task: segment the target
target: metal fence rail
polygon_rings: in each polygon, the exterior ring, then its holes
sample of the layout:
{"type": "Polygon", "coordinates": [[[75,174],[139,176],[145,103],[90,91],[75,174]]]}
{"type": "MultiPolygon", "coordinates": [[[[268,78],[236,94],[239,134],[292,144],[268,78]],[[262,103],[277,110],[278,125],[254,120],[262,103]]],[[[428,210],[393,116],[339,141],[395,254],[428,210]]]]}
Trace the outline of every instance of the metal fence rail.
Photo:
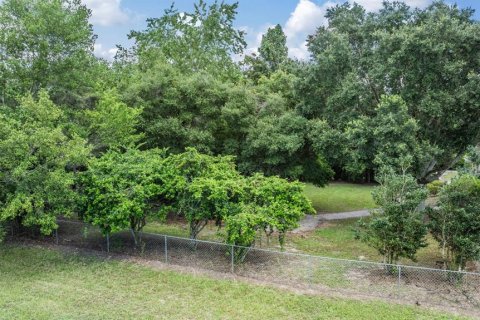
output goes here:
{"type": "Polygon", "coordinates": [[[234,246],[223,243],[147,233],[140,233],[141,242],[135,246],[132,235],[128,232],[119,232],[106,237],[102,235],[98,228],[78,221],[61,220],[53,241],[58,244],[93,250],[139,256],[148,259],[156,260],[171,264],[224,273],[229,273],[263,281],[323,292],[328,291],[352,296],[369,296],[392,299],[403,302],[467,309],[480,313],[480,273],[451,271],[404,265],[391,265],[380,263],[331,258],[304,254],[234,246]]]}

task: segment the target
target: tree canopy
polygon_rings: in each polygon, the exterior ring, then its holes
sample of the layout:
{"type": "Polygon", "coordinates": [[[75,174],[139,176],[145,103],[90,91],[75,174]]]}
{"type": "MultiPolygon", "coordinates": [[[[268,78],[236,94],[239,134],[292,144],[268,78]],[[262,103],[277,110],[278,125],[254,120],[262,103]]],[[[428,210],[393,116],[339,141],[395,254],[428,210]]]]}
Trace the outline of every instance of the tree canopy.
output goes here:
{"type": "Polygon", "coordinates": [[[88,20],[91,14],[87,7],[78,0],[5,0],[0,5],[0,28],[2,32],[0,39],[0,70],[1,102],[10,104],[14,103],[18,97],[29,93],[35,95],[42,89],[48,90],[52,100],[57,103],[82,106],[84,102],[85,95],[90,92],[94,84],[92,75],[96,72],[96,63],[93,53],[93,48],[96,37],[88,20]]]}
{"type": "MultiPolygon", "coordinates": [[[[473,11],[448,5],[442,2],[436,2],[423,10],[413,10],[402,3],[386,2],[378,13],[367,13],[360,5],[347,3],[333,7],[327,11],[328,26],[319,28],[308,40],[308,47],[311,53],[313,62],[306,75],[302,90],[305,98],[301,111],[306,117],[325,119],[335,129],[347,134],[352,120],[364,117],[373,117],[379,110],[376,106],[382,103],[382,95],[393,94],[400,96],[405,102],[409,116],[415,120],[418,126],[415,138],[419,143],[423,156],[416,159],[414,173],[421,180],[431,180],[460,159],[468,146],[478,142],[479,130],[479,63],[478,54],[480,26],[473,18],[473,11]]],[[[365,169],[371,169],[375,166],[373,162],[365,165],[365,169]]],[[[365,135],[361,132],[357,140],[365,135]]],[[[375,156],[367,151],[371,159],[375,156]]]]}
{"type": "MultiPolygon", "coordinates": [[[[313,211],[302,191],[302,181],[324,186],[334,179],[361,182],[381,182],[374,196],[381,210],[375,212],[372,219],[361,226],[360,238],[376,248],[391,263],[403,257],[414,259],[416,251],[424,245],[425,226],[416,208],[426,196],[421,184],[437,178],[447,169],[457,168],[478,176],[478,147],[480,140],[480,26],[472,10],[437,1],[423,9],[413,9],[400,2],[385,2],[379,11],[369,12],[360,5],[347,3],[330,6],[325,13],[327,21],[305,40],[311,57],[301,61],[288,57],[287,37],[280,24],[267,29],[256,52],[245,56],[245,32],[236,27],[237,3],[197,0],[191,12],[182,12],[174,6],[148,19],[146,29],[129,32],[132,47],[119,47],[114,62],[94,57],[95,36],[89,20],[92,12],[79,0],[5,0],[0,2],[0,205],[0,223],[15,220],[25,226],[37,226],[47,235],[55,229],[57,216],[76,214],[108,233],[130,228],[136,236],[150,216],[161,218],[166,210],[181,215],[189,224],[193,239],[210,220],[225,228],[226,242],[251,247],[258,233],[277,234],[282,245],[286,233],[296,226],[302,215],[313,211]]],[[[460,266],[475,256],[475,205],[462,200],[474,199],[475,180],[463,177],[441,191],[439,210],[432,213],[432,233],[452,252],[453,264],[460,266]],[[442,219],[454,213],[459,218],[447,226],[442,219]],[[451,237],[438,231],[448,229],[451,237]]]]}
{"type": "Polygon", "coordinates": [[[0,111],[0,221],[17,220],[22,226],[39,226],[44,234],[49,234],[57,228],[56,217],[60,215],[72,215],[74,209],[76,194],[72,188],[74,184],[74,167],[85,163],[90,153],[85,140],[73,133],[66,132],[63,123],[64,112],[52,102],[45,91],[40,91],[38,100],[29,96],[22,99],[14,110],[6,108],[0,111]]]}

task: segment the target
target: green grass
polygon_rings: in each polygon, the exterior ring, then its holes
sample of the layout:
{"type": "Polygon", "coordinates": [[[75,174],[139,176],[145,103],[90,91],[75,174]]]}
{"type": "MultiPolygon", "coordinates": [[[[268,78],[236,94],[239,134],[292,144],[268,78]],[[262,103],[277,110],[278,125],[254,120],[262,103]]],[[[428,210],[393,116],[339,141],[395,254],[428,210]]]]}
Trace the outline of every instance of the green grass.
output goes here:
{"type": "Polygon", "coordinates": [[[76,255],[65,255],[49,249],[18,247],[10,245],[0,247],[0,319],[182,319],[457,319],[453,316],[409,306],[403,306],[373,301],[364,302],[296,294],[276,289],[251,285],[240,282],[214,279],[169,271],[162,271],[127,262],[84,257],[76,255]]]}
{"type": "MultiPolygon", "coordinates": [[[[381,258],[377,251],[359,240],[355,239],[354,229],[358,219],[341,220],[328,222],[314,231],[303,234],[289,234],[286,245],[295,250],[310,254],[339,258],[359,260],[357,259],[380,262],[381,258]]],[[[399,262],[410,265],[415,264],[434,267],[437,260],[441,260],[440,252],[438,248],[438,243],[430,236],[427,238],[429,245],[425,248],[420,249],[417,254],[417,263],[407,260],[402,260],[399,262]]]]}
{"type": "MultiPolygon", "coordinates": [[[[171,221],[165,222],[153,220],[150,220],[145,226],[143,230],[144,232],[168,235],[177,237],[188,238],[189,234],[188,224],[186,222],[178,221],[171,221]]],[[[223,242],[225,238],[224,231],[223,227],[220,231],[216,225],[211,221],[201,232],[197,237],[202,240],[214,241],[218,241],[223,242]]]]}
{"type": "MultiPolygon", "coordinates": [[[[358,219],[347,219],[325,222],[316,230],[300,234],[288,233],[286,240],[285,247],[287,251],[298,252],[328,257],[348,259],[381,262],[382,258],[375,249],[360,241],[355,238],[354,229],[358,219]]],[[[156,221],[149,221],[143,230],[146,232],[163,234],[180,237],[188,237],[188,226],[184,222],[178,221],[171,221],[167,223],[163,223],[156,221]]],[[[430,236],[427,239],[429,244],[428,247],[420,249],[417,255],[418,262],[414,262],[405,259],[400,261],[402,264],[435,267],[435,262],[441,260],[441,257],[437,242],[430,236]]],[[[199,235],[199,239],[203,240],[224,242],[225,237],[223,228],[219,230],[212,221],[199,235]]],[[[277,238],[273,236],[269,245],[265,238],[256,244],[259,247],[279,249],[277,238]]]]}
{"type": "Polygon", "coordinates": [[[343,183],[334,182],[321,189],[311,184],[306,184],[305,193],[312,203],[317,212],[322,212],[326,213],[352,211],[373,208],[375,205],[371,195],[374,185],[343,183]]]}

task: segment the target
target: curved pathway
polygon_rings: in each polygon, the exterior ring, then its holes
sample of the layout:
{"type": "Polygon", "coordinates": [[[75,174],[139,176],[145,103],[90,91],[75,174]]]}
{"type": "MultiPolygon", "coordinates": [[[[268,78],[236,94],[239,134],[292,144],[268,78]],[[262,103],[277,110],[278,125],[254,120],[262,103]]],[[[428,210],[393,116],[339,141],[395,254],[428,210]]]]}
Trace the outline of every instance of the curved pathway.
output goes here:
{"type": "Polygon", "coordinates": [[[365,217],[370,215],[369,210],[365,209],[365,210],[352,211],[348,212],[330,213],[326,213],[314,215],[306,215],[302,221],[299,222],[300,226],[296,229],[291,232],[296,233],[300,233],[314,230],[324,221],[340,220],[356,218],[365,217]]]}

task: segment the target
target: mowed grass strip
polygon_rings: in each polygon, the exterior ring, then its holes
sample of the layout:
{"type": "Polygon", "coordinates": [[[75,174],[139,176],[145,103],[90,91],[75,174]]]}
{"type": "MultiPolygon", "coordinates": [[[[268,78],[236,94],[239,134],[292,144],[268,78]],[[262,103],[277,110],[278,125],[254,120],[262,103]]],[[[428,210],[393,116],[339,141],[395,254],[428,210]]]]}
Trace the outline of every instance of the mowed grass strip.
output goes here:
{"type": "Polygon", "coordinates": [[[218,280],[204,277],[153,269],[133,263],[85,257],[71,254],[66,255],[50,249],[20,247],[9,245],[0,247],[0,319],[7,319],[267,319],[460,319],[453,316],[414,307],[393,305],[382,302],[364,302],[309,296],[227,280],[218,280]]]}
{"type": "Polygon", "coordinates": [[[328,213],[352,211],[374,208],[375,204],[373,201],[371,193],[375,185],[358,184],[334,182],[322,188],[317,187],[312,184],[306,184],[305,193],[312,203],[316,211],[320,213],[328,213]]]}

